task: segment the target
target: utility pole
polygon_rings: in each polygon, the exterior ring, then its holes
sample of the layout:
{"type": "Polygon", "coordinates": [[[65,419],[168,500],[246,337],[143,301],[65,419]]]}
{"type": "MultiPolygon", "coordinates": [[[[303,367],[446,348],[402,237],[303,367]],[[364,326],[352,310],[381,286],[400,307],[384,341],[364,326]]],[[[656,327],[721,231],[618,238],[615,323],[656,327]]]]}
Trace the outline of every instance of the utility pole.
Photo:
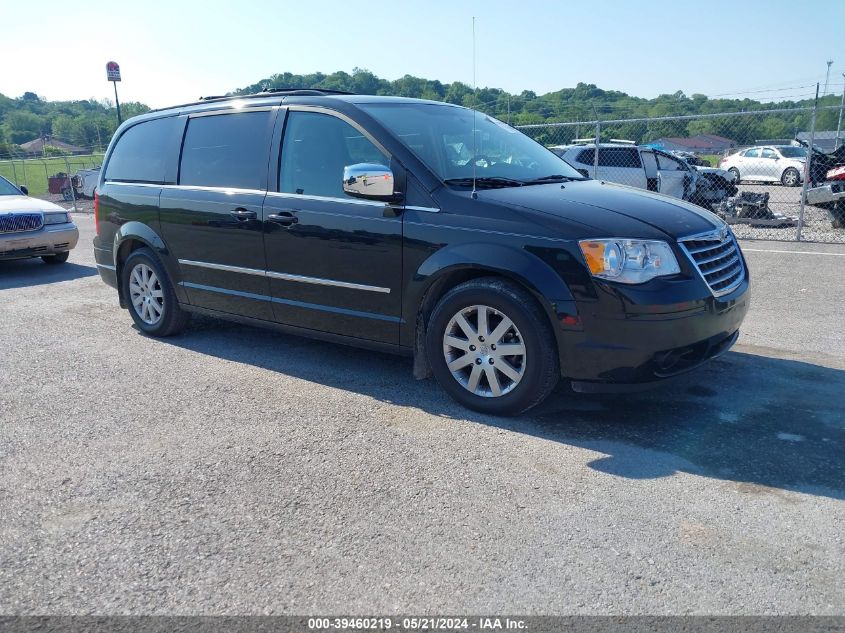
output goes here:
{"type": "Polygon", "coordinates": [[[827,66],[826,78],[823,92],[822,93],[822,97],[826,95],[827,93],[829,83],[829,79],[830,69],[833,63],[833,60],[829,60],[826,62],[827,66]]]}
{"type": "MultiPolygon", "coordinates": [[[[845,81],[843,83],[843,91],[842,100],[839,113],[838,120],[836,136],[835,140],[834,149],[838,149],[840,142],[840,133],[842,125],[843,114],[843,110],[845,110],[845,81]]],[[[842,75],[844,81],[845,79],[845,72],[842,75]]]]}

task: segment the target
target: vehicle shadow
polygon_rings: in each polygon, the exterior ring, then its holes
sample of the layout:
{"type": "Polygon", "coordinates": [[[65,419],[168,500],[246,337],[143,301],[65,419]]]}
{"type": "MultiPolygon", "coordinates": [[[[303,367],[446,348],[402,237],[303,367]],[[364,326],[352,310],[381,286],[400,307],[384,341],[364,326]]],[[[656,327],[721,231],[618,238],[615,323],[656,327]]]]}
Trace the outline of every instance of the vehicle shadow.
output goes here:
{"type": "Polygon", "coordinates": [[[845,421],[842,399],[845,394],[845,372],[808,363],[733,351],[694,372],[650,392],[620,395],[582,395],[561,386],[542,406],[518,418],[501,418],[472,412],[451,401],[433,380],[417,381],[411,375],[411,359],[324,343],[210,319],[196,319],[186,333],[163,341],[192,351],[261,368],[449,418],[464,419],[604,453],[588,467],[615,476],[633,479],[661,478],[680,472],[741,483],[743,492],[764,493],[767,487],[845,499],[845,421]]]}
{"type": "Polygon", "coordinates": [[[67,262],[60,265],[47,265],[39,258],[18,260],[0,261],[0,290],[41,285],[73,280],[84,277],[97,275],[96,267],[67,262]]]}

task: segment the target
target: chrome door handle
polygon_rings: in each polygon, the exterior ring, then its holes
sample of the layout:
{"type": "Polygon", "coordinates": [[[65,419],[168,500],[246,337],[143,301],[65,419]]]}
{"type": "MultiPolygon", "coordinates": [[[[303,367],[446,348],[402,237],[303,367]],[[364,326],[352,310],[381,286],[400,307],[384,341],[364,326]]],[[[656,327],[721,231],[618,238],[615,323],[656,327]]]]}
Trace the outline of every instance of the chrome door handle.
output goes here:
{"type": "Polygon", "coordinates": [[[279,213],[269,214],[267,217],[267,221],[283,225],[290,225],[298,223],[299,221],[298,217],[293,214],[289,212],[283,212],[279,213]]]}
{"type": "Polygon", "coordinates": [[[252,220],[257,219],[257,213],[243,208],[237,208],[229,213],[239,221],[252,220]]]}

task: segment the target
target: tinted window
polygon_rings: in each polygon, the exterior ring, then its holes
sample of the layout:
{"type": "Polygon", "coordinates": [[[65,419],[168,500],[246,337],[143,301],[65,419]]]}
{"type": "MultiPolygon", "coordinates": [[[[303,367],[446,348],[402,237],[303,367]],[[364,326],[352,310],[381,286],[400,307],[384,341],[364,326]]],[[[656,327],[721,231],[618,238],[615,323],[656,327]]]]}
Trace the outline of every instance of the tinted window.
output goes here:
{"type": "Polygon", "coordinates": [[[638,168],[642,167],[639,155],[639,151],[635,148],[605,148],[599,147],[599,166],[615,167],[638,168]]]}
{"type": "Polygon", "coordinates": [[[760,149],[758,148],[754,148],[746,151],[744,154],[745,157],[760,157],[760,149]]]}
{"type": "Polygon", "coordinates": [[[367,138],[357,129],[337,117],[319,113],[292,111],[288,116],[282,150],[279,184],[280,192],[340,198],[347,197],[342,188],[343,171],[345,166],[358,163],[371,163],[389,165],[389,159],[367,138]]]}
{"type": "Polygon", "coordinates": [[[782,156],[788,158],[801,158],[806,157],[807,152],[805,148],[801,147],[780,147],[779,150],[782,156]]]}
{"type": "Polygon", "coordinates": [[[594,165],[594,149],[587,149],[581,151],[577,156],[575,160],[582,164],[594,165]]]}
{"type": "Polygon", "coordinates": [[[21,192],[11,183],[4,178],[0,176],[0,195],[21,195],[21,192]]]}
{"type": "Polygon", "coordinates": [[[224,187],[247,189],[264,189],[268,158],[268,140],[271,111],[262,111],[197,117],[189,120],[182,152],[179,181],[181,185],[224,187]]]}
{"type": "Polygon", "coordinates": [[[762,150],[762,157],[765,158],[772,159],[776,159],[778,158],[774,150],[769,148],[767,148],[762,150]]]}
{"type": "MultiPolygon", "coordinates": [[[[642,164],[640,159],[638,150],[635,148],[611,148],[599,147],[599,166],[612,167],[641,168],[642,164]]],[[[595,149],[586,149],[578,154],[576,161],[583,164],[593,165],[595,157],[594,153],[595,149]]]]}
{"type": "Polygon", "coordinates": [[[120,136],[107,164],[105,176],[106,180],[115,180],[135,182],[165,183],[168,154],[178,151],[179,120],[174,116],[140,123],[128,129],[120,136]]]}

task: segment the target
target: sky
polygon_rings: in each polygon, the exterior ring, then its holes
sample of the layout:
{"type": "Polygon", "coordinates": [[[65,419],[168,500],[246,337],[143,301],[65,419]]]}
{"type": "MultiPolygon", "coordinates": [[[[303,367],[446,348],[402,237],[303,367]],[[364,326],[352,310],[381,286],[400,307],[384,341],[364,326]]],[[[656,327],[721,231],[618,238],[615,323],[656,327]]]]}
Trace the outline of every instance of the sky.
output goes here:
{"type": "Polygon", "coordinates": [[[276,73],[350,72],[356,67],[368,69],[383,79],[396,79],[406,74],[448,82],[457,80],[473,85],[472,18],[476,18],[476,85],[502,88],[514,94],[528,89],[540,94],[584,82],[646,98],[673,92],[765,100],[811,96],[816,81],[825,82],[826,60],[833,59],[829,92],[842,93],[845,66],[845,0],[722,0],[648,1],[598,0],[561,2],[476,0],[386,2],[253,0],[107,2],[88,0],[82,4],[43,0],[5,4],[3,11],[4,34],[0,41],[0,93],[16,98],[28,90],[50,100],[113,99],[112,85],[106,81],[105,65],[110,59],[119,62],[124,80],[118,85],[120,101],[140,101],[156,108],[241,88],[276,73]],[[809,20],[811,36],[800,27],[809,20]]]}

